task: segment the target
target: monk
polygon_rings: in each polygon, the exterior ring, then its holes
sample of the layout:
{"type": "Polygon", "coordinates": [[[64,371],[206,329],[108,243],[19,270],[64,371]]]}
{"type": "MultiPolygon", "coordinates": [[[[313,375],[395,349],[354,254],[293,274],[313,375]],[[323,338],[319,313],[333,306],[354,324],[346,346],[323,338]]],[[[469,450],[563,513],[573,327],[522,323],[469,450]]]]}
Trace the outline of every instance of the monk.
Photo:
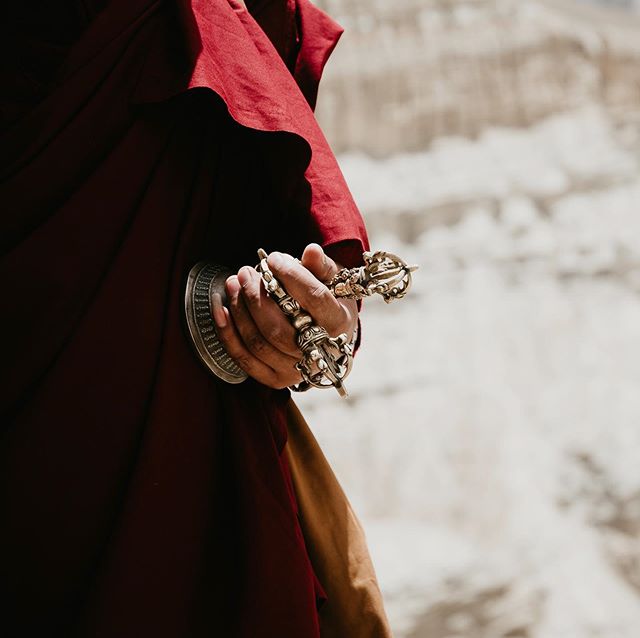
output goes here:
{"type": "Polygon", "coordinates": [[[329,332],[353,334],[358,316],[352,301],[336,301],[323,285],[341,265],[355,266],[367,244],[363,223],[312,112],[322,69],[342,30],[306,0],[69,0],[57,3],[13,3],[2,20],[3,64],[0,145],[0,180],[3,361],[0,388],[0,634],[4,637],[162,638],[233,637],[314,638],[323,634],[321,611],[331,606],[330,583],[320,581],[304,531],[285,449],[290,401],[286,387],[299,381],[293,331],[275,304],[267,297],[253,265],[259,246],[270,252],[269,265],[288,289],[329,332]],[[238,273],[227,281],[227,304],[217,298],[213,313],[220,337],[251,379],[234,387],[210,375],[194,354],[183,319],[184,284],[191,265],[203,259],[230,266],[238,273]]]}

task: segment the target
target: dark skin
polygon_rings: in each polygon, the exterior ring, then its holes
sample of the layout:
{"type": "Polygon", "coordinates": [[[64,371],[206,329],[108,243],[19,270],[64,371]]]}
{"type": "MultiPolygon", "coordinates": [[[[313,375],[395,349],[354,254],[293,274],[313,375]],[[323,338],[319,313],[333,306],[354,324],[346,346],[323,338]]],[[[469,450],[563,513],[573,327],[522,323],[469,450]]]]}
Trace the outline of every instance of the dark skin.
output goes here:
{"type": "MultiPolygon", "coordinates": [[[[219,337],[228,352],[248,375],[267,386],[279,389],[301,382],[301,377],[295,366],[302,356],[295,343],[295,330],[277,305],[267,294],[258,271],[246,265],[226,281],[228,307],[223,306],[219,294],[213,297],[213,315],[219,337]]],[[[357,326],[357,306],[354,300],[335,298],[324,283],[330,280],[341,268],[316,244],[309,244],[305,250],[299,263],[289,255],[275,252],[270,254],[267,261],[272,272],[286,289],[314,319],[318,324],[326,328],[332,337],[344,332],[351,338],[357,326]]]]}

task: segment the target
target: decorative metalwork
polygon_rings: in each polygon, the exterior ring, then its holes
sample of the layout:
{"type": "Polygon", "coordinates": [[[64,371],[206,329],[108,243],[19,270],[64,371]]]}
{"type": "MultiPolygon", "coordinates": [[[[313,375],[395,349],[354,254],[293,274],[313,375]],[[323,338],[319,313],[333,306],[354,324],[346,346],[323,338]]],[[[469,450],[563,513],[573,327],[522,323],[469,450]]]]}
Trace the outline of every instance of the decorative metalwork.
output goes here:
{"type": "Polygon", "coordinates": [[[359,300],[377,293],[381,295],[386,303],[403,298],[407,293],[411,285],[412,273],[419,267],[415,266],[409,266],[401,259],[394,254],[382,251],[368,252],[363,253],[364,266],[350,269],[345,268],[339,271],[327,285],[336,297],[349,298],[359,300]]]}
{"type": "MultiPolygon", "coordinates": [[[[332,338],[325,328],[315,323],[313,317],[290,295],[269,269],[266,252],[260,248],[258,252],[259,262],[255,269],[260,273],[267,292],[277,303],[296,331],[296,343],[303,356],[296,366],[302,377],[302,382],[290,388],[298,393],[313,388],[335,388],[342,397],[348,396],[343,382],[352,369],[354,347],[345,333],[332,338]]],[[[200,262],[191,269],[186,287],[185,308],[188,328],[197,353],[202,362],[217,376],[230,383],[242,383],[248,376],[229,355],[219,340],[212,317],[212,295],[218,292],[225,303],[225,281],[232,272],[227,268],[218,265],[200,262]]],[[[363,253],[364,267],[340,270],[327,285],[336,298],[362,299],[379,293],[387,303],[406,296],[411,284],[411,276],[418,266],[409,266],[398,257],[390,253],[380,251],[363,253]]]]}
{"type": "Polygon", "coordinates": [[[224,285],[227,277],[233,274],[229,269],[215,264],[200,262],[191,269],[188,277],[185,295],[185,311],[187,324],[196,352],[203,364],[217,376],[230,384],[237,384],[246,380],[248,376],[233,360],[219,340],[212,316],[212,295],[218,292],[224,301],[226,297],[224,285]]]}
{"type": "Polygon", "coordinates": [[[260,248],[258,255],[260,262],[255,268],[261,275],[267,292],[277,303],[296,330],[296,343],[303,355],[302,360],[295,365],[302,377],[302,382],[291,387],[292,391],[301,392],[312,388],[325,388],[334,387],[342,397],[348,396],[343,381],[351,370],[353,359],[353,346],[349,343],[346,333],[331,338],[325,328],[316,324],[311,316],[291,297],[269,269],[267,262],[267,253],[260,248]]]}

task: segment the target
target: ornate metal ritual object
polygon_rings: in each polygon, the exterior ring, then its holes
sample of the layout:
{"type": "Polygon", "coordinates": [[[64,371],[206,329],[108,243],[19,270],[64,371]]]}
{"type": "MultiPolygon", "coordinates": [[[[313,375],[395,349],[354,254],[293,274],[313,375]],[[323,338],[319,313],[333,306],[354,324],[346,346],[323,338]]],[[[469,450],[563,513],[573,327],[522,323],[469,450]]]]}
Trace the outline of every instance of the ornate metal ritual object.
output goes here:
{"type": "Polygon", "coordinates": [[[212,308],[212,297],[214,293],[219,293],[224,300],[226,295],[224,286],[226,279],[234,273],[226,267],[199,261],[191,270],[188,277],[185,295],[185,311],[188,328],[196,351],[200,359],[215,375],[231,384],[239,384],[249,377],[235,362],[227,352],[218,337],[213,319],[212,308]]]}
{"type": "MultiPolygon", "coordinates": [[[[286,290],[272,273],[267,264],[267,253],[261,248],[258,252],[259,262],[255,269],[260,273],[267,292],[277,303],[296,331],[296,342],[303,356],[296,366],[302,377],[302,382],[290,388],[294,391],[305,391],[311,388],[335,388],[343,398],[347,393],[343,382],[351,370],[353,359],[353,346],[345,333],[332,338],[324,327],[317,325],[314,320],[286,290]]],[[[226,297],[224,284],[231,271],[221,266],[200,262],[193,267],[189,274],[185,298],[185,308],[188,327],[197,353],[205,365],[219,377],[230,383],[242,383],[248,376],[228,354],[218,339],[212,316],[212,295],[218,293],[224,302],[226,297]]],[[[390,253],[379,251],[363,253],[364,265],[358,268],[340,270],[327,285],[334,296],[359,300],[379,293],[387,303],[406,296],[411,284],[411,276],[418,266],[409,266],[398,257],[390,253]]]]}
{"type": "Polygon", "coordinates": [[[411,273],[417,270],[417,266],[409,266],[397,256],[383,251],[363,253],[364,267],[340,270],[327,285],[336,297],[350,298],[359,300],[377,293],[381,295],[386,303],[403,298],[407,293],[411,285],[411,273]]]}
{"type": "Polygon", "coordinates": [[[346,397],[347,393],[342,382],[350,372],[353,360],[353,346],[349,344],[347,335],[343,333],[334,338],[330,337],[326,329],[316,324],[311,316],[289,295],[270,270],[267,264],[267,253],[260,248],[258,255],[260,262],[256,268],[261,275],[267,291],[277,303],[296,330],[296,344],[304,356],[295,366],[302,376],[304,381],[290,388],[295,391],[307,391],[310,387],[323,388],[334,387],[342,397],[346,397]]]}

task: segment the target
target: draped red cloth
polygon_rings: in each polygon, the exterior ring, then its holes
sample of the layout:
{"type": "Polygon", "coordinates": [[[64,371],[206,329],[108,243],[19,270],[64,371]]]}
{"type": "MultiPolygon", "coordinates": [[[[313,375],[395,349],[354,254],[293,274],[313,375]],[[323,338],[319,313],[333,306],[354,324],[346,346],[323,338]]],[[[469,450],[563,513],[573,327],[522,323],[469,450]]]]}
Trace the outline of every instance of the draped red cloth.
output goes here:
{"type": "Polygon", "coordinates": [[[306,551],[284,456],[286,393],[272,391],[252,381],[232,387],[211,376],[193,355],[183,321],[183,290],[189,268],[203,257],[233,266],[254,263],[258,246],[297,253],[310,241],[319,241],[344,262],[352,262],[367,243],[362,221],[312,111],[322,67],[340,35],[339,27],[306,0],[254,0],[246,11],[236,0],[114,0],[107,2],[22,3],[4,15],[0,148],[1,286],[3,353],[0,386],[0,634],[4,637],[318,637],[317,606],[324,596],[306,551]]]}

